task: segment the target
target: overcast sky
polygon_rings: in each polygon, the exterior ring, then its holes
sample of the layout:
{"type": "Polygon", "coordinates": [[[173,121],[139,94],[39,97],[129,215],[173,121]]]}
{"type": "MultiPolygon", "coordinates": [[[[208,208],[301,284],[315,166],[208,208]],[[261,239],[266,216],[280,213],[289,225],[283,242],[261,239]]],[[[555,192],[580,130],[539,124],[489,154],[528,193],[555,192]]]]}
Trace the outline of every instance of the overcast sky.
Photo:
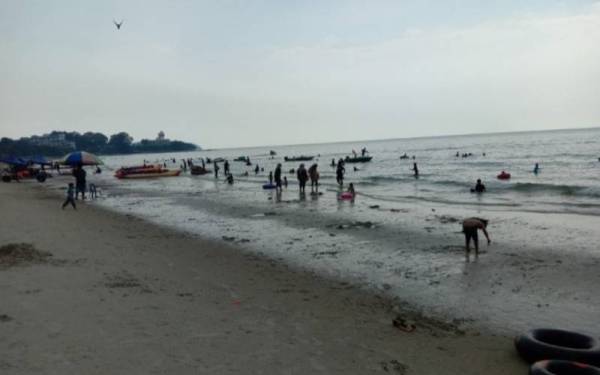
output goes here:
{"type": "Polygon", "coordinates": [[[168,137],[191,141],[208,148],[391,138],[451,134],[600,126],[600,1],[507,0],[497,1],[400,1],[285,1],[222,0],[218,1],[88,1],[0,0],[0,136],[17,137],[48,132],[54,129],[112,133],[125,130],[136,139],[153,138],[163,129],[168,137]],[[125,21],[120,31],[113,24],[113,19],[125,21]]]}

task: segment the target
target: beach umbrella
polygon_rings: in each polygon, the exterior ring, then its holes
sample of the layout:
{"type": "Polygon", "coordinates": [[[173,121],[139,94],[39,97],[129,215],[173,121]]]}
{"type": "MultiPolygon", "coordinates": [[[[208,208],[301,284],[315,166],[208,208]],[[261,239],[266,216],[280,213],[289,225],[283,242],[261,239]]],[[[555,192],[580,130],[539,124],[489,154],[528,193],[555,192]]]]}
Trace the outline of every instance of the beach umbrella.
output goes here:
{"type": "Polygon", "coordinates": [[[98,165],[103,163],[98,157],[93,154],[83,151],[75,151],[65,156],[60,162],[61,164],[72,165],[98,165]]]}
{"type": "Polygon", "coordinates": [[[29,158],[26,158],[27,161],[33,163],[33,164],[46,165],[50,165],[53,163],[50,161],[45,157],[41,155],[36,155],[29,158]]]}
{"type": "Polygon", "coordinates": [[[11,156],[6,157],[0,159],[0,162],[10,165],[15,166],[27,166],[27,161],[19,157],[11,156]]]}

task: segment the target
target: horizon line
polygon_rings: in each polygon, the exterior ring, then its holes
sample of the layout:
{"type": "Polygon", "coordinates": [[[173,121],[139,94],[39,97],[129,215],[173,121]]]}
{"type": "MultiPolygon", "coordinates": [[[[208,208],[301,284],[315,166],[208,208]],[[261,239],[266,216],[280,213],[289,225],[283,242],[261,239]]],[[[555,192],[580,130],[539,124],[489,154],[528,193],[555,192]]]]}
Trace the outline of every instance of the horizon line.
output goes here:
{"type": "Polygon", "coordinates": [[[595,129],[600,129],[600,126],[588,126],[590,127],[566,128],[562,128],[538,130],[525,130],[492,132],[472,133],[445,134],[441,135],[418,136],[410,137],[400,137],[384,138],[355,140],[339,141],[304,143],[274,144],[267,145],[249,146],[220,147],[214,148],[203,148],[199,151],[211,151],[237,149],[243,149],[277,147],[302,146],[312,145],[335,144],[353,143],[362,142],[374,142],[400,140],[423,139],[432,138],[455,137],[468,137],[477,136],[496,135],[522,133],[537,133],[567,131],[579,131],[595,129]]]}

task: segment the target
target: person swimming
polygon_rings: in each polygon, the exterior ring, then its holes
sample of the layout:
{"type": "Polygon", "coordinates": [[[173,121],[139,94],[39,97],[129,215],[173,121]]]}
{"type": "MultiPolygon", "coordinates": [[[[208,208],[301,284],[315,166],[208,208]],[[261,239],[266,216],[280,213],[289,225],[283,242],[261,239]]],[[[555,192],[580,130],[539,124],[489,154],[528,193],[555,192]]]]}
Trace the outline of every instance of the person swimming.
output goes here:
{"type": "Polygon", "coordinates": [[[471,192],[481,193],[485,192],[486,189],[484,184],[482,184],[481,179],[478,179],[476,185],[472,190],[471,188],[471,192]]]}

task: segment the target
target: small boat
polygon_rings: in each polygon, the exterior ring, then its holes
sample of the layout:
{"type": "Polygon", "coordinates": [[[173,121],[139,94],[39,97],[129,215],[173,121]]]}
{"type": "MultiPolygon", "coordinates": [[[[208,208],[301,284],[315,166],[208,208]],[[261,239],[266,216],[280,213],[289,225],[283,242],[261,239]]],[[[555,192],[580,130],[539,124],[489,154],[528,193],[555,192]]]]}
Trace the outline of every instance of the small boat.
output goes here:
{"type": "Polygon", "coordinates": [[[211,170],[204,168],[206,167],[198,166],[193,166],[190,171],[191,174],[194,175],[204,175],[212,172],[211,171],[211,170]]]}
{"type": "Polygon", "coordinates": [[[241,162],[247,162],[248,158],[244,156],[240,156],[236,158],[235,157],[234,161],[241,162]]]}
{"type": "Polygon", "coordinates": [[[371,161],[373,157],[371,156],[358,156],[352,157],[346,156],[346,158],[344,160],[345,163],[360,163],[369,162],[371,161]]]}
{"type": "Polygon", "coordinates": [[[283,160],[287,162],[304,161],[310,161],[314,159],[314,156],[306,156],[300,155],[302,156],[290,157],[285,156],[283,160]]]}
{"type": "Polygon", "coordinates": [[[225,160],[225,159],[221,157],[219,157],[212,160],[213,163],[217,162],[215,163],[217,163],[226,161],[225,160]]]}
{"type": "Polygon", "coordinates": [[[178,176],[181,172],[181,170],[171,170],[163,168],[163,166],[159,164],[155,165],[143,165],[127,167],[123,167],[115,172],[115,177],[120,179],[145,178],[161,177],[178,176]]]}
{"type": "Polygon", "coordinates": [[[277,153],[273,150],[270,150],[269,154],[271,155],[269,156],[275,156],[276,154],[277,153]]]}
{"type": "Polygon", "coordinates": [[[146,172],[129,174],[115,175],[118,179],[140,179],[149,178],[168,177],[172,177],[179,176],[182,170],[172,170],[162,169],[164,170],[153,172],[146,172]]]}

